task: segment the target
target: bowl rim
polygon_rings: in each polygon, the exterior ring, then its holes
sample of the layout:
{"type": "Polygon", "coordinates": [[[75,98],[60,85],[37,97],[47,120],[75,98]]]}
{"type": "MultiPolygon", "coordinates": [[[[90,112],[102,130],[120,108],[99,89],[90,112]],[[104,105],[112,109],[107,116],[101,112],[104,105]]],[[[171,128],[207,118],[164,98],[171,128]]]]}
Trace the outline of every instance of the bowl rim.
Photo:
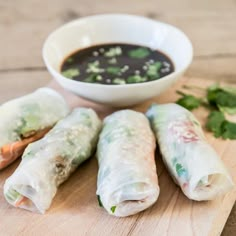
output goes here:
{"type": "MultiPolygon", "coordinates": [[[[160,21],[151,19],[141,15],[130,14],[116,13],[107,13],[103,14],[98,14],[90,15],[83,17],[75,19],[58,27],[49,34],[44,42],[42,50],[42,56],[45,64],[48,70],[52,72],[58,77],[62,80],[63,80],[67,83],[73,84],[77,86],[82,85],[82,86],[101,87],[99,88],[105,87],[103,88],[112,87],[122,88],[131,87],[137,87],[145,85],[151,85],[155,83],[161,83],[161,80],[165,80],[169,79],[174,76],[175,77],[179,76],[178,75],[178,74],[183,73],[189,66],[192,62],[193,58],[193,46],[190,40],[186,34],[183,31],[176,27],[170,24],[160,21]],[[80,24],[84,22],[89,20],[93,20],[97,18],[102,18],[104,17],[124,17],[140,19],[145,21],[149,21],[151,23],[159,24],[177,31],[186,39],[189,45],[190,52],[190,57],[188,62],[185,66],[178,70],[175,70],[171,73],[158,79],[151,81],[141,82],[137,83],[119,84],[107,84],[91,83],[70,79],[64,76],[59,72],[52,67],[49,62],[46,55],[46,48],[48,43],[53,35],[61,30],[61,29],[69,27],[72,25],[76,24],[80,24]]],[[[169,55],[168,56],[171,58],[169,55]]]]}

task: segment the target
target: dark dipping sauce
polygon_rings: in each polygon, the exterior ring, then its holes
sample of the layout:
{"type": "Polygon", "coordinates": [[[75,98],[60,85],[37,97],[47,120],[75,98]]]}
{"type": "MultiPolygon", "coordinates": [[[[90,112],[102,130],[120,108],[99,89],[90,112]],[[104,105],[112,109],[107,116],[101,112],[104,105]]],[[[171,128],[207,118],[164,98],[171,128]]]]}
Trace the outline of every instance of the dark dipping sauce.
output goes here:
{"type": "Polygon", "coordinates": [[[66,78],[78,81],[92,83],[115,85],[137,83],[139,83],[157,80],[173,72],[174,70],[174,65],[168,56],[157,50],[153,50],[147,47],[135,45],[115,43],[113,44],[105,44],[94,46],[76,51],[67,57],[63,62],[61,68],[61,72],[66,78]]]}

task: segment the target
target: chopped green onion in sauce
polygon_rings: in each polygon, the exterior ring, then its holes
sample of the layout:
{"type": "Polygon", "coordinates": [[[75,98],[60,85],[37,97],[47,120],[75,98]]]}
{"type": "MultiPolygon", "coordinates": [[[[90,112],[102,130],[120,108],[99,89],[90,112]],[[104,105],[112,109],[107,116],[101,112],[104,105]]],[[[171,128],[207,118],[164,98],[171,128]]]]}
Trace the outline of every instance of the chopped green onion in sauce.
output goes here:
{"type": "Polygon", "coordinates": [[[63,62],[61,68],[61,72],[64,77],[74,80],[89,83],[93,83],[115,85],[119,85],[148,82],[159,79],[173,72],[174,70],[174,66],[170,58],[158,50],[154,50],[147,47],[136,45],[116,43],[118,44],[106,44],[94,46],[76,51],[66,58],[63,62]]]}
{"type": "Polygon", "coordinates": [[[150,50],[148,50],[148,48],[143,47],[139,47],[139,48],[132,50],[131,49],[128,53],[129,57],[134,58],[138,58],[140,59],[145,58],[150,55],[150,50]]]}
{"type": "Polygon", "coordinates": [[[72,79],[72,78],[80,75],[79,69],[77,68],[70,68],[66,70],[65,70],[62,72],[63,76],[68,77],[66,78],[72,79]]]}

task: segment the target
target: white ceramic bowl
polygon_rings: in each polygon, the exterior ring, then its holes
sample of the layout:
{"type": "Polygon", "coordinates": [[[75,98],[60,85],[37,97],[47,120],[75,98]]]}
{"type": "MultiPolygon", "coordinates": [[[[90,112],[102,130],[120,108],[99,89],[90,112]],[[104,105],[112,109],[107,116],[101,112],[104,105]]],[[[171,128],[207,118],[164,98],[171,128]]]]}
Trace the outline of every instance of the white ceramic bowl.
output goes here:
{"type": "Polygon", "coordinates": [[[51,33],[45,42],[43,48],[43,57],[46,65],[49,71],[58,82],[66,89],[80,96],[93,101],[114,106],[126,106],[136,104],[162,93],[174,83],[186,70],[192,60],[193,52],[191,43],[185,34],[178,29],[170,25],[139,16],[120,14],[105,14],[86,17],[71,22],[62,26],[58,29],[51,33]],[[108,43],[114,43],[114,42],[135,44],[149,47],[153,49],[157,49],[168,55],[173,61],[175,68],[174,72],[158,80],[143,83],[119,85],[107,85],[75,81],[65,78],[60,72],[60,67],[65,57],[76,50],[99,44],[108,43]]]}

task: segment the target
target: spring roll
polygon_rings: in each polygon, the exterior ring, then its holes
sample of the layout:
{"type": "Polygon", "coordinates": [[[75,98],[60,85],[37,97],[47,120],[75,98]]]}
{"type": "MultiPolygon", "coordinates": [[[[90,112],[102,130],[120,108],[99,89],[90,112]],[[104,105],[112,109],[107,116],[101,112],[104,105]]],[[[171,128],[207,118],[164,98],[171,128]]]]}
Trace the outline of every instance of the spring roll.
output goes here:
{"type": "Polygon", "coordinates": [[[30,94],[13,100],[12,100],[0,106],[0,170],[7,166],[21,155],[28,144],[41,138],[54,126],[56,122],[65,117],[69,112],[68,106],[62,96],[52,89],[46,88],[41,88],[30,94]]]}
{"type": "Polygon", "coordinates": [[[71,114],[56,124],[43,139],[37,141],[29,145],[25,150],[22,157],[22,161],[16,170],[6,181],[4,187],[4,194],[6,199],[11,205],[31,211],[43,213],[48,209],[57,191],[59,185],[65,181],[78,166],[92,155],[97,143],[98,135],[101,128],[101,122],[97,115],[92,109],[79,108],[74,110],[71,114]]]}
{"type": "Polygon", "coordinates": [[[155,138],[152,132],[147,118],[141,113],[129,110],[123,110],[114,113],[105,119],[102,131],[100,135],[97,151],[97,155],[99,166],[97,185],[97,194],[99,202],[111,215],[123,217],[135,214],[147,208],[156,202],[159,195],[159,189],[154,156],[156,144],[155,143],[155,138]]]}
{"type": "Polygon", "coordinates": [[[154,104],[150,108],[147,113],[149,119],[159,144],[163,160],[175,182],[180,186],[184,194],[190,199],[199,201],[206,200],[210,200],[215,198],[219,195],[224,194],[232,188],[233,182],[222,161],[215,151],[207,142],[200,124],[191,112],[176,104],[172,104],[158,105],[154,104]]]}

